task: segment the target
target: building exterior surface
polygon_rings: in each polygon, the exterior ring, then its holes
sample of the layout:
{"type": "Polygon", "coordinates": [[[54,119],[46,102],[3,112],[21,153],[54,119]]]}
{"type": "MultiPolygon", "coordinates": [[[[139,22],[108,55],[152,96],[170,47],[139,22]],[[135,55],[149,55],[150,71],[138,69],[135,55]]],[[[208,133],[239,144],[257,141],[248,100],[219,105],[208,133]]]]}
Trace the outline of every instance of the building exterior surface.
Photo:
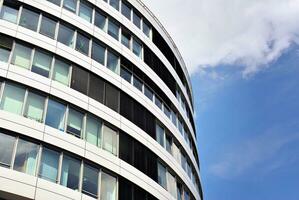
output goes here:
{"type": "Polygon", "coordinates": [[[0,0],[0,199],[11,200],[27,199],[48,200],[82,200],[96,199],[107,200],[201,200],[202,196],[199,161],[197,150],[192,91],[188,73],[184,63],[175,45],[163,27],[151,12],[138,0],[0,0]]]}

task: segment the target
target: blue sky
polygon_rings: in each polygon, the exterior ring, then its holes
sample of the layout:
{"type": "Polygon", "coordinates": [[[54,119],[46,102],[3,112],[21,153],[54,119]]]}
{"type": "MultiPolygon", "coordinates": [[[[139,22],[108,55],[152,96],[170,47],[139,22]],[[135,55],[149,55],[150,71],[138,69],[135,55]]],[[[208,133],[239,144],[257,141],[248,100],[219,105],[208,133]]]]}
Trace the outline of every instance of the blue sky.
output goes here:
{"type": "Polygon", "coordinates": [[[201,163],[201,173],[205,199],[210,200],[254,200],[297,200],[299,196],[299,106],[299,48],[294,45],[289,49],[277,60],[271,63],[263,70],[249,77],[244,78],[236,66],[222,66],[212,69],[209,73],[217,73],[217,77],[197,74],[192,76],[196,106],[198,140],[201,163]]]}

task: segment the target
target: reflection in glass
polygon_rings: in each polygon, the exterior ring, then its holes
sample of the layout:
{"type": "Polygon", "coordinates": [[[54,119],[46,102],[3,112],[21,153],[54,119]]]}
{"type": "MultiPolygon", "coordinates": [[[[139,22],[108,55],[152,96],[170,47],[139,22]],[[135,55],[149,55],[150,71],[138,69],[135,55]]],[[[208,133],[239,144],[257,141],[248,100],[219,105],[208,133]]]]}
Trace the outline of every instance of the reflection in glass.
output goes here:
{"type": "Polygon", "coordinates": [[[64,131],[64,124],[65,118],[66,106],[65,105],[52,100],[53,99],[49,99],[48,104],[48,106],[46,118],[46,125],[48,125],[59,130],[64,131]]]}
{"type": "Polygon", "coordinates": [[[40,166],[39,175],[42,178],[55,183],[57,182],[58,169],[59,157],[60,154],[58,152],[45,148],[43,148],[40,166]]]}
{"type": "Polygon", "coordinates": [[[72,189],[77,190],[79,189],[79,179],[80,171],[81,161],[70,157],[64,154],[63,159],[61,174],[61,179],[60,181],[61,185],[65,186],[72,189]]]}
{"type": "Polygon", "coordinates": [[[13,151],[15,140],[16,140],[14,136],[13,138],[12,136],[0,133],[0,166],[9,167],[10,167],[12,158],[13,151]]]}

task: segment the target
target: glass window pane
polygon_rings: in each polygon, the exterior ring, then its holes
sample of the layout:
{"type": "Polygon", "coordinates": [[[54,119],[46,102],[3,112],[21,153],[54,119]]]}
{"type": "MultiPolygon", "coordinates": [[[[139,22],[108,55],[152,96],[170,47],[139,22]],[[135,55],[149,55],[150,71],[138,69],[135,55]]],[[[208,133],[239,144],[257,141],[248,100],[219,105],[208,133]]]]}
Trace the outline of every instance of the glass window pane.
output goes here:
{"type": "Polygon", "coordinates": [[[174,142],[172,147],[173,151],[173,155],[176,160],[180,165],[181,162],[181,157],[180,150],[176,144],[174,142]]]}
{"type": "Polygon", "coordinates": [[[133,39],[133,53],[140,58],[142,58],[142,46],[140,42],[135,39],[133,39]]]}
{"type": "Polygon", "coordinates": [[[26,103],[24,116],[30,119],[31,119],[35,120],[39,122],[43,122],[43,116],[45,100],[45,97],[35,94],[29,91],[26,103]]]}
{"type": "Polygon", "coordinates": [[[133,12],[133,23],[139,28],[141,28],[141,18],[134,10],[133,12]]]}
{"type": "Polygon", "coordinates": [[[156,94],[155,99],[155,103],[162,111],[162,102],[158,96],[156,94]]]}
{"type": "Polygon", "coordinates": [[[15,140],[16,140],[14,136],[13,138],[12,136],[0,133],[0,166],[10,167],[11,163],[14,146],[15,140]]]}
{"type": "Polygon", "coordinates": [[[121,77],[130,83],[131,83],[132,77],[132,73],[130,72],[126,69],[122,67],[121,70],[121,77]]]}
{"type": "Polygon", "coordinates": [[[54,39],[55,35],[56,25],[56,21],[55,21],[44,16],[42,18],[40,30],[40,33],[53,39],[54,39]]]}
{"type": "Polygon", "coordinates": [[[79,16],[85,20],[91,23],[92,21],[92,8],[84,3],[80,2],[79,16]]]}
{"type": "Polygon", "coordinates": [[[164,112],[167,117],[170,118],[171,114],[171,112],[169,108],[164,104],[164,112]]]}
{"type": "Polygon", "coordinates": [[[176,127],[177,125],[177,117],[175,112],[173,111],[171,111],[171,118],[172,122],[176,127]]]}
{"type": "Polygon", "coordinates": [[[45,77],[48,77],[53,57],[47,54],[41,52],[37,50],[35,52],[31,71],[41,75],[45,77]]]}
{"type": "Polygon", "coordinates": [[[187,163],[186,158],[182,152],[181,155],[181,165],[184,170],[187,171],[187,166],[186,168],[187,163]]]}
{"type": "Polygon", "coordinates": [[[73,47],[74,39],[74,32],[75,32],[74,30],[67,27],[61,24],[60,23],[58,37],[58,41],[70,47],[73,47]]]}
{"type": "Polygon", "coordinates": [[[103,200],[115,200],[116,198],[116,197],[117,179],[114,177],[106,173],[102,172],[101,177],[101,195],[100,199],[103,200]]]}
{"type": "Polygon", "coordinates": [[[55,183],[57,182],[58,169],[59,159],[60,153],[57,152],[46,148],[43,148],[40,166],[39,175],[42,178],[55,183]]]}
{"type": "Polygon", "coordinates": [[[167,135],[166,136],[166,149],[171,155],[172,153],[172,140],[171,136],[167,135]]]}
{"type": "Polygon", "coordinates": [[[115,155],[117,155],[117,132],[110,128],[106,126],[104,126],[103,135],[103,141],[102,148],[115,155]]]}
{"type": "Polygon", "coordinates": [[[93,197],[97,198],[98,194],[98,170],[86,164],[84,164],[83,176],[82,185],[82,191],[83,193],[93,197]]]}
{"type": "Polygon", "coordinates": [[[108,34],[117,40],[119,40],[119,34],[120,26],[118,25],[114,22],[110,20],[109,19],[108,28],[108,34]]]}
{"type": "Polygon", "coordinates": [[[104,83],[103,79],[102,79],[97,76],[93,74],[90,74],[89,88],[88,92],[88,96],[99,102],[103,104],[104,102],[104,83]]]}
{"type": "Polygon", "coordinates": [[[165,132],[164,134],[164,129],[158,124],[156,124],[156,141],[163,147],[165,147],[165,140],[164,136],[165,132]]]}
{"type": "Polygon", "coordinates": [[[183,134],[183,125],[181,121],[179,119],[178,122],[178,127],[179,131],[181,134],[182,136],[183,134]]]}
{"type": "Polygon", "coordinates": [[[17,149],[15,158],[14,165],[13,169],[18,171],[26,173],[31,175],[35,175],[36,173],[37,158],[39,147],[39,145],[30,142],[24,141],[26,140],[19,139],[17,146],[17,149]]]}
{"type": "Polygon", "coordinates": [[[76,12],[77,2],[77,0],[64,0],[63,5],[64,8],[72,12],[76,12]]]}
{"type": "Polygon", "coordinates": [[[75,136],[80,138],[81,136],[82,131],[83,121],[84,114],[75,110],[70,108],[69,111],[67,126],[67,132],[75,136]]]}
{"type": "Polygon", "coordinates": [[[32,49],[19,44],[16,44],[15,47],[12,60],[12,64],[28,69],[29,69],[30,65],[30,64],[32,49]]]}
{"type": "Polygon", "coordinates": [[[109,3],[111,6],[117,10],[119,10],[120,0],[110,0],[109,3]]]}
{"type": "Polygon", "coordinates": [[[48,1],[59,6],[61,5],[61,0],[46,0],[48,1]]]}
{"type": "Polygon", "coordinates": [[[86,129],[86,134],[85,132],[86,137],[86,141],[94,145],[99,146],[100,146],[101,142],[101,134],[102,124],[100,120],[90,116],[87,116],[86,129]]]}
{"type": "Polygon", "coordinates": [[[95,25],[100,28],[100,29],[105,30],[106,18],[107,17],[102,14],[98,12],[96,12],[95,15],[95,25]]]}
{"type": "Polygon", "coordinates": [[[146,97],[148,97],[152,102],[153,100],[153,95],[154,95],[152,90],[147,86],[145,85],[144,89],[144,93],[146,97]]]}
{"type": "Polygon", "coordinates": [[[86,95],[87,95],[88,85],[89,73],[87,71],[80,68],[76,66],[74,66],[72,67],[72,71],[71,88],[72,88],[86,95]]]}
{"type": "Polygon", "coordinates": [[[110,108],[116,112],[119,112],[119,90],[113,86],[107,83],[104,85],[106,86],[105,89],[105,105],[110,108]]]}
{"type": "Polygon", "coordinates": [[[122,29],[122,34],[121,41],[123,45],[130,49],[130,45],[131,35],[127,32],[123,30],[122,29]]]}
{"type": "Polygon", "coordinates": [[[82,53],[88,55],[89,51],[89,43],[90,39],[86,37],[79,33],[77,35],[76,50],[77,50],[82,53]]]}
{"type": "Polygon", "coordinates": [[[177,187],[176,180],[174,176],[168,172],[167,175],[167,189],[172,196],[175,197],[177,196],[177,187]]]}
{"type": "Polygon", "coordinates": [[[107,62],[107,68],[114,72],[118,74],[119,72],[119,57],[110,51],[108,51],[107,62]]]}
{"type": "Polygon", "coordinates": [[[19,24],[20,25],[31,30],[36,31],[37,29],[38,22],[39,18],[39,14],[31,11],[24,8],[23,7],[22,11],[19,24]]]}
{"type": "Polygon", "coordinates": [[[6,83],[3,93],[1,103],[1,109],[12,113],[20,115],[22,114],[23,104],[25,93],[25,89],[13,85],[7,84],[6,83]]]}
{"type": "Polygon", "coordinates": [[[61,172],[61,179],[60,181],[61,185],[65,186],[72,189],[77,190],[79,189],[79,181],[80,173],[81,161],[70,157],[65,155],[63,155],[63,160],[61,172]]]}
{"type": "Polygon", "coordinates": [[[98,62],[103,65],[104,65],[105,59],[105,52],[106,48],[103,46],[95,42],[93,42],[92,51],[92,59],[96,60],[98,62]]]}
{"type": "Polygon", "coordinates": [[[163,187],[166,189],[167,189],[166,176],[166,169],[163,165],[158,162],[158,183],[163,187]]]}
{"type": "Polygon", "coordinates": [[[18,10],[14,8],[4,5],[3,5],[1,9],[0,18],[10,22],[15,23],[17,22],[18,10]]]}
{"type": "Polygon", "coordinates": [[[12,49],[13,40],[10,38],[4,36],[0,36],[0,61],[4,62],[8,62],[10,54],[10,53],[12,49]]]}
{"type": "Polygon", "coordinates": [[[133,76],[133,84],[136,88],[142,92],[143,84],[143,83],[140,79],[135,76],[133,76]]]}
{"type": "Polygon", "coordinates": [[[68,86],[69,84],[69,71],[70,65],[60,60],[56,59],[55,61],[54,68],[53,76],[53,80],[55,80],[63,84],[68,86]]]}
{"type": "Polygon", "coordinates": [[[144,34],[148,37],[150,37],[150,33],[151,29],[149,25],[144,21],[143,22],[143,30],[144,34]]]}
{"type": "Polygon", "coordinates": [[[131,9],[127,4],[122,1],[121,13],[128,19],[131,20],[131,9]]]}
{"type": "Polygon", "coordinates": [[[190,197],[188,192],[184,189],[184,200],[190,200],[190,197]]]}
{"type": "Polygon", "coordinates": [[[48,105],[48,106],[46,118],[46,125],[48,125],[59,130],[64,131],[64,124],[65,118],[66,106],[65,105],[50,99],[49,98],[48,105]]]}

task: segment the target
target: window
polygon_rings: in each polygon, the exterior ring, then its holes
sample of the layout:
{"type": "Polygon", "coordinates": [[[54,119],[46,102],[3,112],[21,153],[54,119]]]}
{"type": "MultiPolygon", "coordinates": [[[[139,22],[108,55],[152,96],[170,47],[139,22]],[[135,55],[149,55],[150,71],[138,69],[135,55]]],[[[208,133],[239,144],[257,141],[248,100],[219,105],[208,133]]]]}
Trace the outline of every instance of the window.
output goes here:
{"type": "Polygon", "coordinates": [[[172,153],[172,139],[170,135],[166,134],[166,149],[171,155],[172,153]]]}
{"type": "Polygon", "coordinates": [[[122,2],[121,13],[129,20],[131,21],[131,9],[123,0],[122,2]]]}
{"type": "Polygon", "coordinates": [[[108,28],[108,34],[114,38],[114,39],[119,40],[119,34],[120,26],[118,25],[113,21],[109,19],[108,28]]]}
{"type": "Polygon", "coordinates": [[[39,177],[55,183],[57,182],[58,169],[59,159],[60,153],[57,152],[49,149],[47,148],[43,148],[41,160],[39,173],[39,177]]]}
{"type": "Polygon", "coordinates": [[[102,148],[115,155],[117,155],[117,132],[114,130],[106,126],[104,126],[103,135],[103,141],[102,148]]]}
{"type": "Polygon", "coordinates": [[[167,176],[167,189],[172,196],[175,197],[177,196],[177,186],[175,177],[170,173],[168,171],[167,176]]]}
{"type": "Polygon", "coordinates": [[[20,115],[22,114],[23,104],[25,93],[25,89],[9,84],[6,84],[3,93],[1,103],[1,109],[12,113],[20,115]]]}
{"type": "Polygon", "coordinates": [[[82,131],[83,127],[83,120],[84,114],[75,110],[71,108],[69,110],[67,126],[67,132],[75,136],[80,138],[81,136],[82,131]]]}
{"type": "Polygon", "coordinates": [[[165,147],[165,140],[164,136],[165,132],[164,134],[164,129],[158,124],[156,124],[156,141],[163,147],[165,147]]]}
{"type": "Polygon", "coordinates": [[[130,44],[131,36],[128,32],[123,29],[122,28],[122,32],[121,41],[123,45],[130,49],[130,44]]]}
{"type": "Polygon", "coordinates": [[[22,11],[19,24],[20,25],[33,31],[36,31],[37,29],[39,18],[39,14],[31,11],[27,9],[23,8],[22,11]]]}
{"type": "Polygon", "coordinates": [[[172,150],[173,154],[174,157],[178,163],[181,163],[181,157],[180,150],[176,144],[174,142],[172,146],[173,148],[172,147],[173,151],[172,150]]]}
{"type": "Polygon", "coordinates": [[[119,93],[118,89],[117,89],[113,86],[107,83],[104,85],[106,86],[105,89],[105,105],[107,106],[116,112],[120,111],[119,110],[119,93]]]}
{"type": "Polygon", "coordinates": [[[191,179],[191,175],[192,171],[191,173],[191,167],[188,161],[187,163],[187,173],[190,179],[191,179]]]}
{"type": "Polygon", "coordinates": [[[140,58],[142,58],[142,44],[134,38],[133,41],[133,53],[140,58]]]}
{"type": "Polygon", "coordinates": [[[26,103],[24,116],[28,118],[39,122],[43,122],[43,115],[44,111],[45,97],[41,96],[31,92],[28,92],[27,100],[26,103]]]}
{"type": "Polygon", "coordinates": [[[100,146],[101,142],[101,136],[102,122],[98,119],[95,118],[91,116],[87,116],[86,125],[86,131],[85,135],[86,137],[86,141],[94,145],[99,146],[100,146]]]}
{"type": "Polygon", "coordinates": [[[55,59],[54,69],[53,74],[53,80],[57,81],[67,86],[69,85],[69,77],[70,65],[58,59],[55,59]]]}
{"type": "Polygon", "coordinates": [[[77,4],[77,0],[64,0],[63,5],[64,8],[70,11],[75,13],[76,11],[77,4]]]}
{"type": "Polygon", "coordinates": [[[131,83],[132,75],[133,74],[126,69],[122,67],[121,70],[121,77],[130,83],[131,83]]]}
{"type": "Polygon", "coordinates": [[[184,189],[184,200],[190,200],[190,197],[188,192],[184,189]]]}
{"type": "Polygon", "coordinates": [[[183,194],[182,189],[182,185],[179,183],[177,183],[177,200],[182,200],[183,198],[182,199],[183,195],[182,197],[183,194]]]}
{"type": "Polygon", "coordinates": [[[1,36],[0,37],[0,61],[4,62],[8,62],[10,54],[10,53],[12,49],[13,40],[7,37],[1,36]]]}
{"type": "Polygon", "coordinates": [[[96,100],[101,103],[104,103],[104,81],[100,78],[93,74],[90,74],[90,81],[89,88],[88,92],[89,92],[88,96],[96,100]]]}
{"type": "Polygon", "coordinates": [[[118,74],[119,72],[119,57],[110,51],[108,51],[107,62],[107,68],[114,72],[118,74]]]}
{"type": "Polygon", "coordinates": [[[92,21],[92,15],[93,9],[91,7],[80,1],[80,3],[79,16],[85,20],[91,23],[92,21]]]}
{"type": "Polygon", "coordinates": [[[16,154],[14,162],[14,166],[13,169],[18,171],[26,173],[35,176],[36,172],[37,161],[37,157],[39,148],[39,145],[30,142],[24,141],[26,140],[19,139],[17,147],[16,154]]]}
{"type": "Polygon", "coordinates": [[[41,75],[45,77],[49,77],[49,73],[53,57],[47,54],[37,50],[35,52],[33,61],[31,71],[41,75]]]}
{"type": "Polygon", "coordinates": [[[62,185],[74,190],[79,190],[79,179],[80,175],[81,161],[70,157],[66,155],[63,155],[63,159],[61,173],[61,177],[60,181],[61,185],[62,185]]]}
{"type": "Polygon", "coordinates": [[[84,164],[83,176],[82,185],[82,191],[83,193],[93,197],[97,198],[98,194],[98,170],[86,164],[84,164]]]}
{"type": "Polygon", "coordinates": [[[105,30],[106,20],[106,16],[105,16],[102,14],[96,11],[95,14],[95,22],[94,22],[97,27],[103,30],[105,30]]]}
{"type": "Polygon", "coordinates": [[[72,88],[86,95],[87,94],[88,84],[89,73],[86,71],[78,67],[73,66],[72,68],[72,72],[71,87],[72,88]]]}
{"type": "Polygon", "coordinates": [[[174,125],[177,126],[177,118],[176,114],[172,109],[171,114],[171,120],[174,125]]]}
{"type": "Polygon", "coordinates": [[[144,21],[143,22],[143,30],[144,34],[148,37],[150,37],[150,33],[151,29],[149,25],[147,25],[149,24],[144,21]]]}
{"type": "Polygon", "coordinates": [[[182,120],[178,120],[178,127],[179,131],[181,134],[182,136],[183,134],[183,125],[181,121],[182,120]]]}
{"type": "Polygon", "coordinates": [[[140,79],[135,76],[133,76],[134,80],[133,78],[133,84],[136,88],[142,92],[143,87],[143,83],[140,79]]]}
{"type": "Polygon", "coordinates": [[[158,163],[158,183],[163,187],[166,189],[167,189],[166,176],[166,169],[159,161],[158,163]]]}
{"type": "Polygon", "coordinates": [[[182,152],[181,157],[181,165],[184,170],[187,171],[186,167],[187,169],[187,163],[186,158],[182,152]]]}
{"type": "Polygon", "coordinates": [[[60,103],[53,100],[49,99],[48,104],[48,106],[46,118],[46,125],[48,125],[59,130],[64,131],[65,114],[66,110],[66,106],[60,103]]]}
{"type": "Polygon", "coordinates": [[[171,113],[170,109],[164,104],[164,112],[166,116],[170,119],[171,113]]]}
{"type": "Polygon", "coordinates": [[[15,137],[12,137],[12,136],[0,133],[0,153],[1,151],[0,158],[0,166],[10,167],[12,159],[13,149],[14,149],[15,137]]]}
{"type": "Polygon", "coordinates": [[[77,33],[77,35],[76,50],[77,50],[82,53],[86,55],[90,54],[89,53],[89,43],[90,39],[79,33],[77,33]]]}
{"type": "Polygon", "coordinates": [[[144,87],[144,93],[146,97],[148,97],[152,102],[153,100],[153,96],[154,94],[152,90],[146,85],[144,87]]]}
{"type": "Polygon", "coordinates": [[[58,37],[58,42],[60,42],[70,47],[73,47],[74,39],[74,35],[75,31],[72,29],[65,26],[61,24],[60,24],[59,28],[58,37]]]}
{"type": "Polygon", "coordinates": [[[162,102],[158,96],[156,94],[155,96],[155,103],[162,111],[162,102]]]}
{"type": "Polygon", "coordinates": [[[101,177],[101,195],[100,199],[103,200],[116,200],[116,194],[117,182],[116,178],[106,173],[102,172],[101,177]]]}
{"type": "Polygon", "coordinates": [[[42,16],[42,18],[40,28],[40,33],[44,35],[53,39],[55,38],[56,25],[56,21],[53,20],[44,16],[42,16]]]}
{"type": "Polygon", "coordinates": [[[10,22],[15,23],[17,22],[18,13],[18,9],[5,5],[3,5],[1,9],[0,18],[10,22]]]}
{"type": "Polygon", "coordinates": [[[104,65],[105,59],[105,54],[106,48],[103,46],[95,42],[93,42],[92,51],[92,56],[91,54],[92,59],[93,59],[99,63],[103,65],[104,65]]]}
{"type": "Polygon", "coordinates": [[[109,3],[111,6],[117,10],[119,10],[120,0],[110,0],[109,3]]]}
{"type": "Polygon", "coordinates": [[[28,69],[29,69],[30,65],[30,64],[32,49],[19,44],[15,44],[15,47],[12,60],[12,64],[28,69]]]}
{"type": "Polygon", "coordinates": [[[141,17],[137,14],[135,10],[133,12],[133,23],[139,28],[141,28],[141,17]]]}
{"type": "Polygon", "coordinates": [[[46,0],[58,6],[62,5],[61,4],[61,0],[46,0]]]}

